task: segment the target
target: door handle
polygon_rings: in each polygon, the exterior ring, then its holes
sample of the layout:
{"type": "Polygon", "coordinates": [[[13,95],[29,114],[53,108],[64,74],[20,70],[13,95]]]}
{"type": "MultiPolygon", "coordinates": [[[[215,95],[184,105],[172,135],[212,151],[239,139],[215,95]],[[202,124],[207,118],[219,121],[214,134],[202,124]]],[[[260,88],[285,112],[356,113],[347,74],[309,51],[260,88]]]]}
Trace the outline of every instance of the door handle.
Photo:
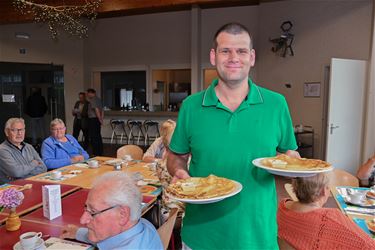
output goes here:
{"type": "Polygon", "coordinates": [[[330,134],[332,134],[334,129],[336,129],[340,127],[338,126],[333,126],[333,123],[331,123],[330,126],[330,134]]]}

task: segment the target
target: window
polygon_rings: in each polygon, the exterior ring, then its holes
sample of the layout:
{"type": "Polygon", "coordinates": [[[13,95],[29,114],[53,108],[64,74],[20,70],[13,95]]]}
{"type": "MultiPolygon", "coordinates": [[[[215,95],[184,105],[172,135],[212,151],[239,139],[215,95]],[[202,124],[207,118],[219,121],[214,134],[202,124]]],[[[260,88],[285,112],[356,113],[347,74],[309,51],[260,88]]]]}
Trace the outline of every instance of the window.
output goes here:
{"type": "Polygon", "coordinates": [[[146,71],[122,71],[118,72],[101,72],[101,85],[103,106],[109,107],[114,110],[118,110],[122,108],[141,109],[141,106],[146,104],[146,71]]]}

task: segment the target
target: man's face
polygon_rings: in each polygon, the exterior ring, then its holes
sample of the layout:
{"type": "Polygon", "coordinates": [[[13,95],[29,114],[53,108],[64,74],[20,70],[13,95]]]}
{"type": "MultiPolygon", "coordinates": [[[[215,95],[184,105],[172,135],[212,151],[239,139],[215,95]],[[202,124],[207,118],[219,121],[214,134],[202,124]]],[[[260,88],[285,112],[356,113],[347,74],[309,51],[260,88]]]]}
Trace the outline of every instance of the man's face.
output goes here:
{"type": "Polygon", "coordinates": [[[255,51],[250,48],[250,38],[248,34],[244,32],[239,34],[231,34],[223,32],[218,35],[217,40],[218,47],[217,45],[216,52],[213,48],[210,53],[210,60],[212,65],[216,66],[216,67],[220,80],[225,84],[233,86],[247,80],[250,69],[254,65],[255,61],[255,51]]]}
{"type": "Polygon", "coordinates": [[[80,94],[79,97],[79,101],[82,103],[84,103],[86,99],[86,96],[82,94],[80,94]]]}
{"type": "Polygon", "coordinates": [[[88,94],[86,94],[88,98],[88,99],[92,99],[95,95],[94,93],[88,92],[86,93],[88,94]]]}
{"type": "Polygon", "coordinates": [[[9,141],[13,144],[18,145],[22,142],[24,141],[25,135],[25,125],[21,122],[16,122],[11,125],[10,129],[7,129],[6,131],[6,135],[9,141]]]}
{"type": "Polygon", "coordinates": [[[107,194],[105,185],[100,187],[92,189],[90,192],[86,201],[86,208],[81,217],[80,222],[82,224],[88,228],[88,239],[93,242],[96,243],[118,234],[121,233],[121,225],[123,221],[123,217],[120,212],[121,207],[112,207],[104,202],[104,198],[107,194]],[[93,216],[89,213],[94,213],[99,212],[106,209],[108,210],[93,216]]]}

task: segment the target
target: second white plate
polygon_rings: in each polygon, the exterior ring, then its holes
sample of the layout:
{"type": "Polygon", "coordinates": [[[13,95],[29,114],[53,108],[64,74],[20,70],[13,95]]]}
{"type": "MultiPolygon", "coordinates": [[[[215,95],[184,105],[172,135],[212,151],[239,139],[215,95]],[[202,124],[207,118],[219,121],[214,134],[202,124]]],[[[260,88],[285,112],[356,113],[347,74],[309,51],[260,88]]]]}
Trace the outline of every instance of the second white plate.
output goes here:
{"type": "Polygon", "coordinates": [[[279,169],[273,168],[266,166],[262,165],[261,161],[266,158],[257,158],[252,161],[252,164],[256,166],[257,167],[267,170],[269,173],[282,176],[293,177],[305,177],[312,176],[318,173],[324,172],[328,172],[333,170],[332,166],[326,169],[312,170],[295,170],[279,169]]]}

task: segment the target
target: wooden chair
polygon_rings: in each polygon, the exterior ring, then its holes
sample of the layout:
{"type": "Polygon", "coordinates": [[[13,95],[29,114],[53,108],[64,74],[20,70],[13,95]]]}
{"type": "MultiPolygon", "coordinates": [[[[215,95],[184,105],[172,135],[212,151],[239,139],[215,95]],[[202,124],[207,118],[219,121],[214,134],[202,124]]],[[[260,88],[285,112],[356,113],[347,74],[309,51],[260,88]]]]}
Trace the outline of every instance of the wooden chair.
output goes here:
{"type": "Polygon", "coordinates": [[[136,145],[127,145],[120,147],[117,151],[117,158],[121,158],[125,155],[131,155],[131,157],[135,160],[142,160],[143,156],[143,149],[136,145]]]}
{"type": "Polygon", "coordinates": [[[294,248],[287,242],[285,240],[278,237],[278,241],[279,249],[282,250],[294,250],[294,248]]]}
{"type": "Polygon", "coordinates": [[[157,229],[157,231],[160,237],[163,244],[165,250],[168,248],[169,242],[171,238],[173,230],[177,216],[178,209],[176,208],[174,208],[170,210],[168,220],[162,225],[157,229]]]}
{"type": "Polygon", "coordinates": [[[349,173],[344,170],[339,169],[335,168],[334,170],[329,173],[330,183],[330,187],[343,186],[349,186],[358,187],[359,185],[359,181],[356,177],[349,173]]]}

